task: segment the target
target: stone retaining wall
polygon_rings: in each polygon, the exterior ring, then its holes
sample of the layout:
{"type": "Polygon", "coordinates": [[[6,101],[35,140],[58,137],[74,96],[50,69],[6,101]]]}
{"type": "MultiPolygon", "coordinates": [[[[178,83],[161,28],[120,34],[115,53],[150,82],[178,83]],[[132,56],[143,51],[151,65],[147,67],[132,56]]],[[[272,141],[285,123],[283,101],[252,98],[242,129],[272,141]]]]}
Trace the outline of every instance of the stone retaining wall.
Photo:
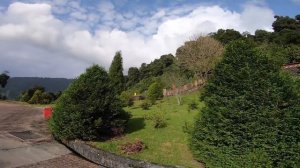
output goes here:
{"type": "Polygon", "coordinates": [[[179,166],[174,167],[172,166],[166,166],[158,165],[144,161],[142,161],[131,159],[113,154],[99,149],[94,148],[88,145],[84,142],[83,141],[75,140],[76,141],[71,141],[63,142],[66,146],[70,148],[85,158],[95,163],[100,165],[100,167],[113,168],[175,168],[179,166]]]}
{"type": "Polygon", "coordinates": [[[178,94],[184,94],[189,92],[193,92],[197,90],[203,85],[205,81],[200,79],[198,79],[193,82],[177,88],[176,89],[175,84],[172,89],[166,90],[168,89],[163,89],[163,96],[166,97],[170,96],[174,96],[178,94]]]}

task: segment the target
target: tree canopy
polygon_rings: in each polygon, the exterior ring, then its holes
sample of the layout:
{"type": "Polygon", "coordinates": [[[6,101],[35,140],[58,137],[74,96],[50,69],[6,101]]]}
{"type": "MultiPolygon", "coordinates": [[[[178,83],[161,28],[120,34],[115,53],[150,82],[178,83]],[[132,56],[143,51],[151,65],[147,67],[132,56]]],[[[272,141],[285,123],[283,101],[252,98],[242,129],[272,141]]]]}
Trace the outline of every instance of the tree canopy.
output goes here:
{"type": "Polygon", "coordinates": [[[187,42],[182,46],[177,49],[176,54],[176,58],[177,58],[180,65],[193,72],[196,76],[201,78],[206,79],[209,73],[214,67],[217,62],[221,59],[221,55],[223,54],[223,47],[221,43],[211,37],[207,36],[208,37],[200,37],[194,40],[189,41],[187,42]]]}

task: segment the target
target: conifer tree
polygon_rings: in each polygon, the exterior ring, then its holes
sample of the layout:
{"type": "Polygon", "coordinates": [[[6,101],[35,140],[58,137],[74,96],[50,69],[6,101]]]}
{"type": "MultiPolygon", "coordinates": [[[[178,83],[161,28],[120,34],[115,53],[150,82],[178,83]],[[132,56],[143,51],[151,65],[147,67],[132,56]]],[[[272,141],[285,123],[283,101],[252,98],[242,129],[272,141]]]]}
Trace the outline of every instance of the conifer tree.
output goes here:
{"type": "Polygon", "coordinates": [[[228,45],[223,60],[215,67],[214,76],[210,80],[205,87],[201,98],[205,103],[205,107],[196,121],[195,125],[191,138],[191,147],[196,158],[206,163],[206,167],[300,167],[300,128],[299,124],[300,122],[299,95],[293,86],[294,82],[290,77],[282,73],[279,66],[257,51],[248,42],[242,41],[238,41],[228,45]]]}
{"type": "Polygon", "coordinates": [[[115,88],[117,94],[120,94],[124,89],[124,85],[125,83],[123,73],[123,69],[121,52],[119,50],[115,55],[112,62],[110,67],[109,70],[109,76],[111,80],[112,86],[113,87],[115,88]]]}
{"type": "Polygon", "coordinates": [[[113,135],[115,129],[124,130],[125,125],[129,118],[129,114],[122,109],[122,104],[115,94],[114,88],[110,84],[110,78],[105,70],[97,65],[94,65],[87,69],[85,73],[82,74],[70,84],[70,85],[63,93],[57,101],[55,106],[53,115],[50,121],[50,127],[55,137],[62,140],[77,139],[90,140],[109,135],[113,135]]]}

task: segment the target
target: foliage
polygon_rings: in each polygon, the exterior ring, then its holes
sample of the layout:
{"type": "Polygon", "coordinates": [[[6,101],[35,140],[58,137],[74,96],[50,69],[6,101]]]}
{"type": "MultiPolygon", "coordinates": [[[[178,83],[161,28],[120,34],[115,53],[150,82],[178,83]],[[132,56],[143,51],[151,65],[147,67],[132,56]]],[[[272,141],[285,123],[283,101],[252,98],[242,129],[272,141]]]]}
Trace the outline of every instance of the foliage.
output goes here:
{"type": "Polygon", "coordinates": [[[140,79],[143,79],[155,77],[159,76],[163,74],[164,70],[173,64],[175,59],[174,60],[174,56],[171,54],[167,54],[169,55],[162,55],[159,59],[155,59],[154,61],[147,65],[148,64],[143,63],[140,68],[139,70],[140,72],[140,79]]]}
{"type": "Polygon", "coordinates": [[[114,87],[111,86],[111,81],[105,70],[97,65],[94,65],[87,69],[85,73],[81,74],[78,79],[74,80],[71,85],[67,88],[57,102],[54,111],[53,115],[50,121],[50,127],[56,138],[63,139],[77,139],[89,140],[99,138],[99,137],[112,135],[114,128],[123,128],[128,120],[129,116],[121,107],[121,102],[116,98],[114,87]]]}
{"type": "Polygon", "coordinates": [[[133,89],[139,91],[137,92],[142,93],[146,91],[152,83],[153,83],[158,79],[154,77],[150,77],[152,78],[146,78],[142,80],[133,87],[133,89]]]}
{"type": "Polygon", "coordinates": [[[59,92],[55,94],[51,92],[46,92],[44,87],[40,86],[34,86],[34,87],[22,92],[20,96],[20,101],[26,102],[32,104],[49,104],[55,101],[61,94],[61,92],[59,92]]]}
{"type": "Polygon", "coordinates": [[[121,96],[119,96],[122,103],[124,107],[129,106],[129,107],[133,105],[134,103],[132,98],[133,96],[133,92],[129,90],[125,91],[124,91],[119,95],[121,96]]]}
{"type": "Polygon", "coordinates": [[[114,87],[117,94],[120,94],[124,89],[125,82],[123,74],[123,66],[121,52],[119,51],[118,53],[117,51],[113,59],[113,60],[109,69],[109,76],[112,83],[112,87],[114,87]]]}
{"type": "Polygon", "coordinates": [[[276,43],[285,45],[288,44],[300,44],[300,21],[298,17],[296,15],[295,19],[291,18],[287,16],[275,16],[276,20],[274,21],[272,25],[274,30],[274,32],[272,35],[272,41],[276,43]]]}
{"type": "Polygon", "coordinates": [[[0,84],[3,89],[5,87],[7,83],[7,82],[10,77],[11,76],[8,76],[6,72],[1,74],[0,75],[0,84]]]}
{"type": "Polygon", "coordinates": [[[198,102],[197,104],[195,100],[191,101],[188,105],[188,111],[197,109],[198,107],[198,102]]]}
{"type": "Polygon", "coordinates": [[[252,45],[244,41],[237,41],[227,46],[224,58],[216,67],[213,78],[207,84],[201,97],[207,106],[202,111],[195,123],[194,130],[191,135],[191,147],[197,160],[204,161],[208,167],[254,167],[288,167],[299,167],[300,155],[299,156],[300,148],[299,144],[300,140],[299,125],[300,118],[299,107],[299,97],[293,88],[293,82],[289,76],[284,76],[280,74],[280,66],[267,58],[266,56],[254,50],[252,45]]]}
{"type": "Polygon", "coordinates": [[[133,86],[139,82],[140,78],[140,73],[138,68],[134,67],[130,67],[128,71],[128,78],[126,86],[128,88],[132,86],[133,86]]]}
{"type": "Polygon", "coordinates": [[[167,123],[166,118],[164,113],[160,112],[157,112],[153,114],[152,119],[154,128],[162,128],[167,126],[167,123]]]}
{"type": "Polygon", "coordinates": [[[298,62],[300,61],[300,46],[294,45],[286,45],[284,46],[273,43],[274,44],[266,44],[258,46],[257,49],[258,49],[263,53],[267,54],[268,58],[275,62],[279,65],[281,66],[281,65],[289,63],[298,62]]]}
{"type": "Polygon", "coordinates": [[[272,25],[275,32],[280,32],[284,30],[284,29],[299,30],[300,30],[300,25],[299,20],[300,22],[299,18],[295,17],[295,19],[291,18],[287,16],[275,16],[276,20],[274,21],[272,25]]]}
{"type": "Polygon", "coordinates": [[[271,37],[272,33],[265,30],[257,30],[255,31],[255,35],[254,37],[256,42],[262,43],[266,43],[269,42],[271,37]]]}
{"type": "Polygon", "coordinates": [[[212,37],[219,41],[223,44],[227,44],[233,41],[243,39],[243,36],[239,33],[241,32],[232,29],[228,29],[224,30],[225,29],[219,29],[216,33],[212,33],[210,34],[211,36],[212,37]]]}
{"type": "Polygon", "coordinates": [[[207,78],[209,73],[211,72],[215,65],[221,58],[221,56],[223,52],[223,47],[220,42],[219,42],[211,37],[206,36],[208,37],[200,37],[194,40],[189,41],[184,43],[184,45],[177,49],[176,53],[176,57],[181,65],[186,68],[194,72],[196,76],[200,78],[205,79],[207,78]]]}
{"type": "Polygon", "coordinates": [[[42,104],[43,99],[42,94],[43,96],[43,92],[41,90],[37,89],[34,93],[33,95],[28,102],[28,103],[33,104],[42,104]]]}
{"type": "Polygon", "coordinates": [[[159,82],[155,82],[151,84],[148,89],[147,94],[147,98],[152,102],[150,103],[154,104],[156,100],[161,99],[163,96],[163,88],[161,83],[159,82]]]}
{"type": "Polygon", "coordinates": [[[140,105],[140,107],[144,110],[149,110],[150,106],[151,108],[151,103],[147,100],[143,101],[140,105]]]}

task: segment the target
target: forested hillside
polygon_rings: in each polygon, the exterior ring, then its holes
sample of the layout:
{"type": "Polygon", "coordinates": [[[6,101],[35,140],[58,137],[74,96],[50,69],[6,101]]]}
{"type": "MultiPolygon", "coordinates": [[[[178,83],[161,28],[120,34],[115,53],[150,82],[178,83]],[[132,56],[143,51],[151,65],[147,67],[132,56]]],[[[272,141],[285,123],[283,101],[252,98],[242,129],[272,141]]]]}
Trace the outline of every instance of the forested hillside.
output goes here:
{"type": "Polygon", "coordinates": [[[29,89],[35,86],[40,86],[45,87],[46,91],[55,93],[59,91],[63,91],[69,85],[72,80],[73,79],[59,78],[48,78],[30,77],[13,77],[9,79],[5,88],[1,88],[1,93],[7,96],[8,99],[17,99],[21,92],[29,89]]]}

